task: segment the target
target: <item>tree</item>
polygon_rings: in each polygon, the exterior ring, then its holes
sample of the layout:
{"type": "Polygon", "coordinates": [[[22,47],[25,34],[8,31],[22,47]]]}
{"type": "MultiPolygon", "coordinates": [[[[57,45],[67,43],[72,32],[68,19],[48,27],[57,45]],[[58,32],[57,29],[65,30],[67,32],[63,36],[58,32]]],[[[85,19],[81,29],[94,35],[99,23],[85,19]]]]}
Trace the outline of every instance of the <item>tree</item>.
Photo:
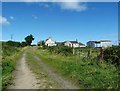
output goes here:
{"type": "Polygon", "coordinates": [[[27,45],[31,45],[31,44],[34,39],[32,34],[28,35],[26,38],[25,36],[25,40],[27,45]]]}

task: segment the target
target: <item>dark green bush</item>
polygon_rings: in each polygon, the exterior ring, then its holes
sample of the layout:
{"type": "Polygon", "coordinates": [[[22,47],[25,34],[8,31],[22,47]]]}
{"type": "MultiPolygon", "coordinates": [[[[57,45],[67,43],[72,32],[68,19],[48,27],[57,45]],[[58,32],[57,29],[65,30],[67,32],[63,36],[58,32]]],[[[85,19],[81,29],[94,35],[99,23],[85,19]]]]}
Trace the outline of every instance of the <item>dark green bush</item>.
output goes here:
{"type": "Polygon", "coordinates": [[[27,46],[27,43],[24,41],[20,42],[12,41],[6,41],[8,42],[3,42],[3,44],[5,44],[9,46],[16,47],[23,47],[27,46]]]}
{"type": "Polygon", "coordinates": [[[27,46],[27,43],[23,41],[22,43],[21,41],[21,46],[23,47],[27,46]]]}
{"type": "Polygon", "coordinates": [[[11,41],[7,41],[6,44],[10,46],[19,47],[21,47],[21,43],[19,42],[11,41]]]}
{"type": "Polygon", "coordinates": [[[73,51],[71,47],[65,46],[52,46],[47,48],[51,53],[60,54],[67,56],[68,55],[72,55],[73,51]]]}
{"type": "Polygon", "coordinates": [[[109,62],[116,65],[120,65],[120,46],[113,46],[115,47],[110,47],[106,49],[105,49],[103,53],[104,57],[103,57],[105,61],[109,62]]]}

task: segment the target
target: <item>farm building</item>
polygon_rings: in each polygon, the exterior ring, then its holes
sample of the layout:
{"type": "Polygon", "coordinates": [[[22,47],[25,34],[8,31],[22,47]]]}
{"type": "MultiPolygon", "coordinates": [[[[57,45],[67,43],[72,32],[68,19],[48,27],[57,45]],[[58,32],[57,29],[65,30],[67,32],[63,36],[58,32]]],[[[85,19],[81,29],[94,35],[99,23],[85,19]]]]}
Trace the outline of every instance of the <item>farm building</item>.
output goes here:
{"type": "Polygon", "coordinates": [[[85,47],[85,45],[81,43],[76,40],[77,41],[68,41],[70,40],[64,42],[64,46],[75,47],[85,47]]]}
{"type": "Polygon", "coordinates": [[[50,36],[49,38],[45,40],[45,45],[48,46],[63,46],[76,47],[85,47],[85,45],[80,42],[76,41],[78,40],[74,41],[71,41],[67,40],[69,41],[59,42],[55,42],[50,36]]]}
{"type": "Polygon", "coordinates": [[[48,46],[56,46],[56,44],[54,40],[50,37],[49,38],[45,40],[45,45],[48,46]]]}
{"type": "Polygon", "coordinates": [[[87,46],[90,47],[96,48],[97,47],[104,47],[102,48],[111,47],[112,46],[112,42],[109,40],[101,40],[99,41],[91,41],[87,42],[87,46]]]}

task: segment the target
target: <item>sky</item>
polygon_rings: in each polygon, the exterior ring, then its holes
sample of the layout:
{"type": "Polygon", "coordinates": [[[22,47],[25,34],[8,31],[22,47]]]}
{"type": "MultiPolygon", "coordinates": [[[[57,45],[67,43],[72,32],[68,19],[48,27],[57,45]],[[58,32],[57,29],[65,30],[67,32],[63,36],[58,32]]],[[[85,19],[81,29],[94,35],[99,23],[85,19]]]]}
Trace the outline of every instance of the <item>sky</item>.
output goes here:
{"type": "Polygon", "coordinates": [[[2,39],[3,41],[7,41],[11,39],[11,35],[13,36],[11,40],[22,42],[27,35],[31,34],[33,35],[35,39],[32,44],[35,44],[41,40],[45,40],[49,37],[53,37],[51,38],[56,41],[77,40],[76,39],[80,42],[86,44],[86,42],[93,40],[112,40],[115,44],[118,39],[118,3],[116,2],[88,2],[84,3],[80,2],[41,2],[34,2],[36,3],[30,2],[6,2],[2,3],[2,16],[0,16],[0,23],[2,26],[2,39]]]}
{"type": "Polygon", "coordinates": [[[119,2],[119,0],[8,0],[10,1],[6,0],[2,0],[2,2],[119,2]]]}

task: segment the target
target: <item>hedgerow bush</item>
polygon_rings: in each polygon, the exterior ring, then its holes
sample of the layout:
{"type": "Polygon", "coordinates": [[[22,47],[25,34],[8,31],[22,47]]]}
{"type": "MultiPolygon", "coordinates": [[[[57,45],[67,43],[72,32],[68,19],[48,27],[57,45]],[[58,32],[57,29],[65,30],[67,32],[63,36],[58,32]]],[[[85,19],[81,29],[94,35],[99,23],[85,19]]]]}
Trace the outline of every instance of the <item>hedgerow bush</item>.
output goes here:
{"type": "Polygon", "coordinates": [[[71,47],[65,46],[50,46],[52,47],[48,47],[46,48],[50,51],[49,52],[57,54],[66,55],[64,56],[71,55],[72,55],[73,52],[71,47]]]}
{"type": "Polygon", "coordinates": [[[5,43],[9,46],[20,47],[21,47],[21,43],[19,42],[12,41],[8,41],[5,43]]]}
{"type": "Polygon", "coordinates": [[[103,53],[104,57],[103,57],[105,61],[109,62],[116,65],[120,65],[120,46],[113,46],[115,47],[110,47],[106,49],[105,49],[103,53]]]}

